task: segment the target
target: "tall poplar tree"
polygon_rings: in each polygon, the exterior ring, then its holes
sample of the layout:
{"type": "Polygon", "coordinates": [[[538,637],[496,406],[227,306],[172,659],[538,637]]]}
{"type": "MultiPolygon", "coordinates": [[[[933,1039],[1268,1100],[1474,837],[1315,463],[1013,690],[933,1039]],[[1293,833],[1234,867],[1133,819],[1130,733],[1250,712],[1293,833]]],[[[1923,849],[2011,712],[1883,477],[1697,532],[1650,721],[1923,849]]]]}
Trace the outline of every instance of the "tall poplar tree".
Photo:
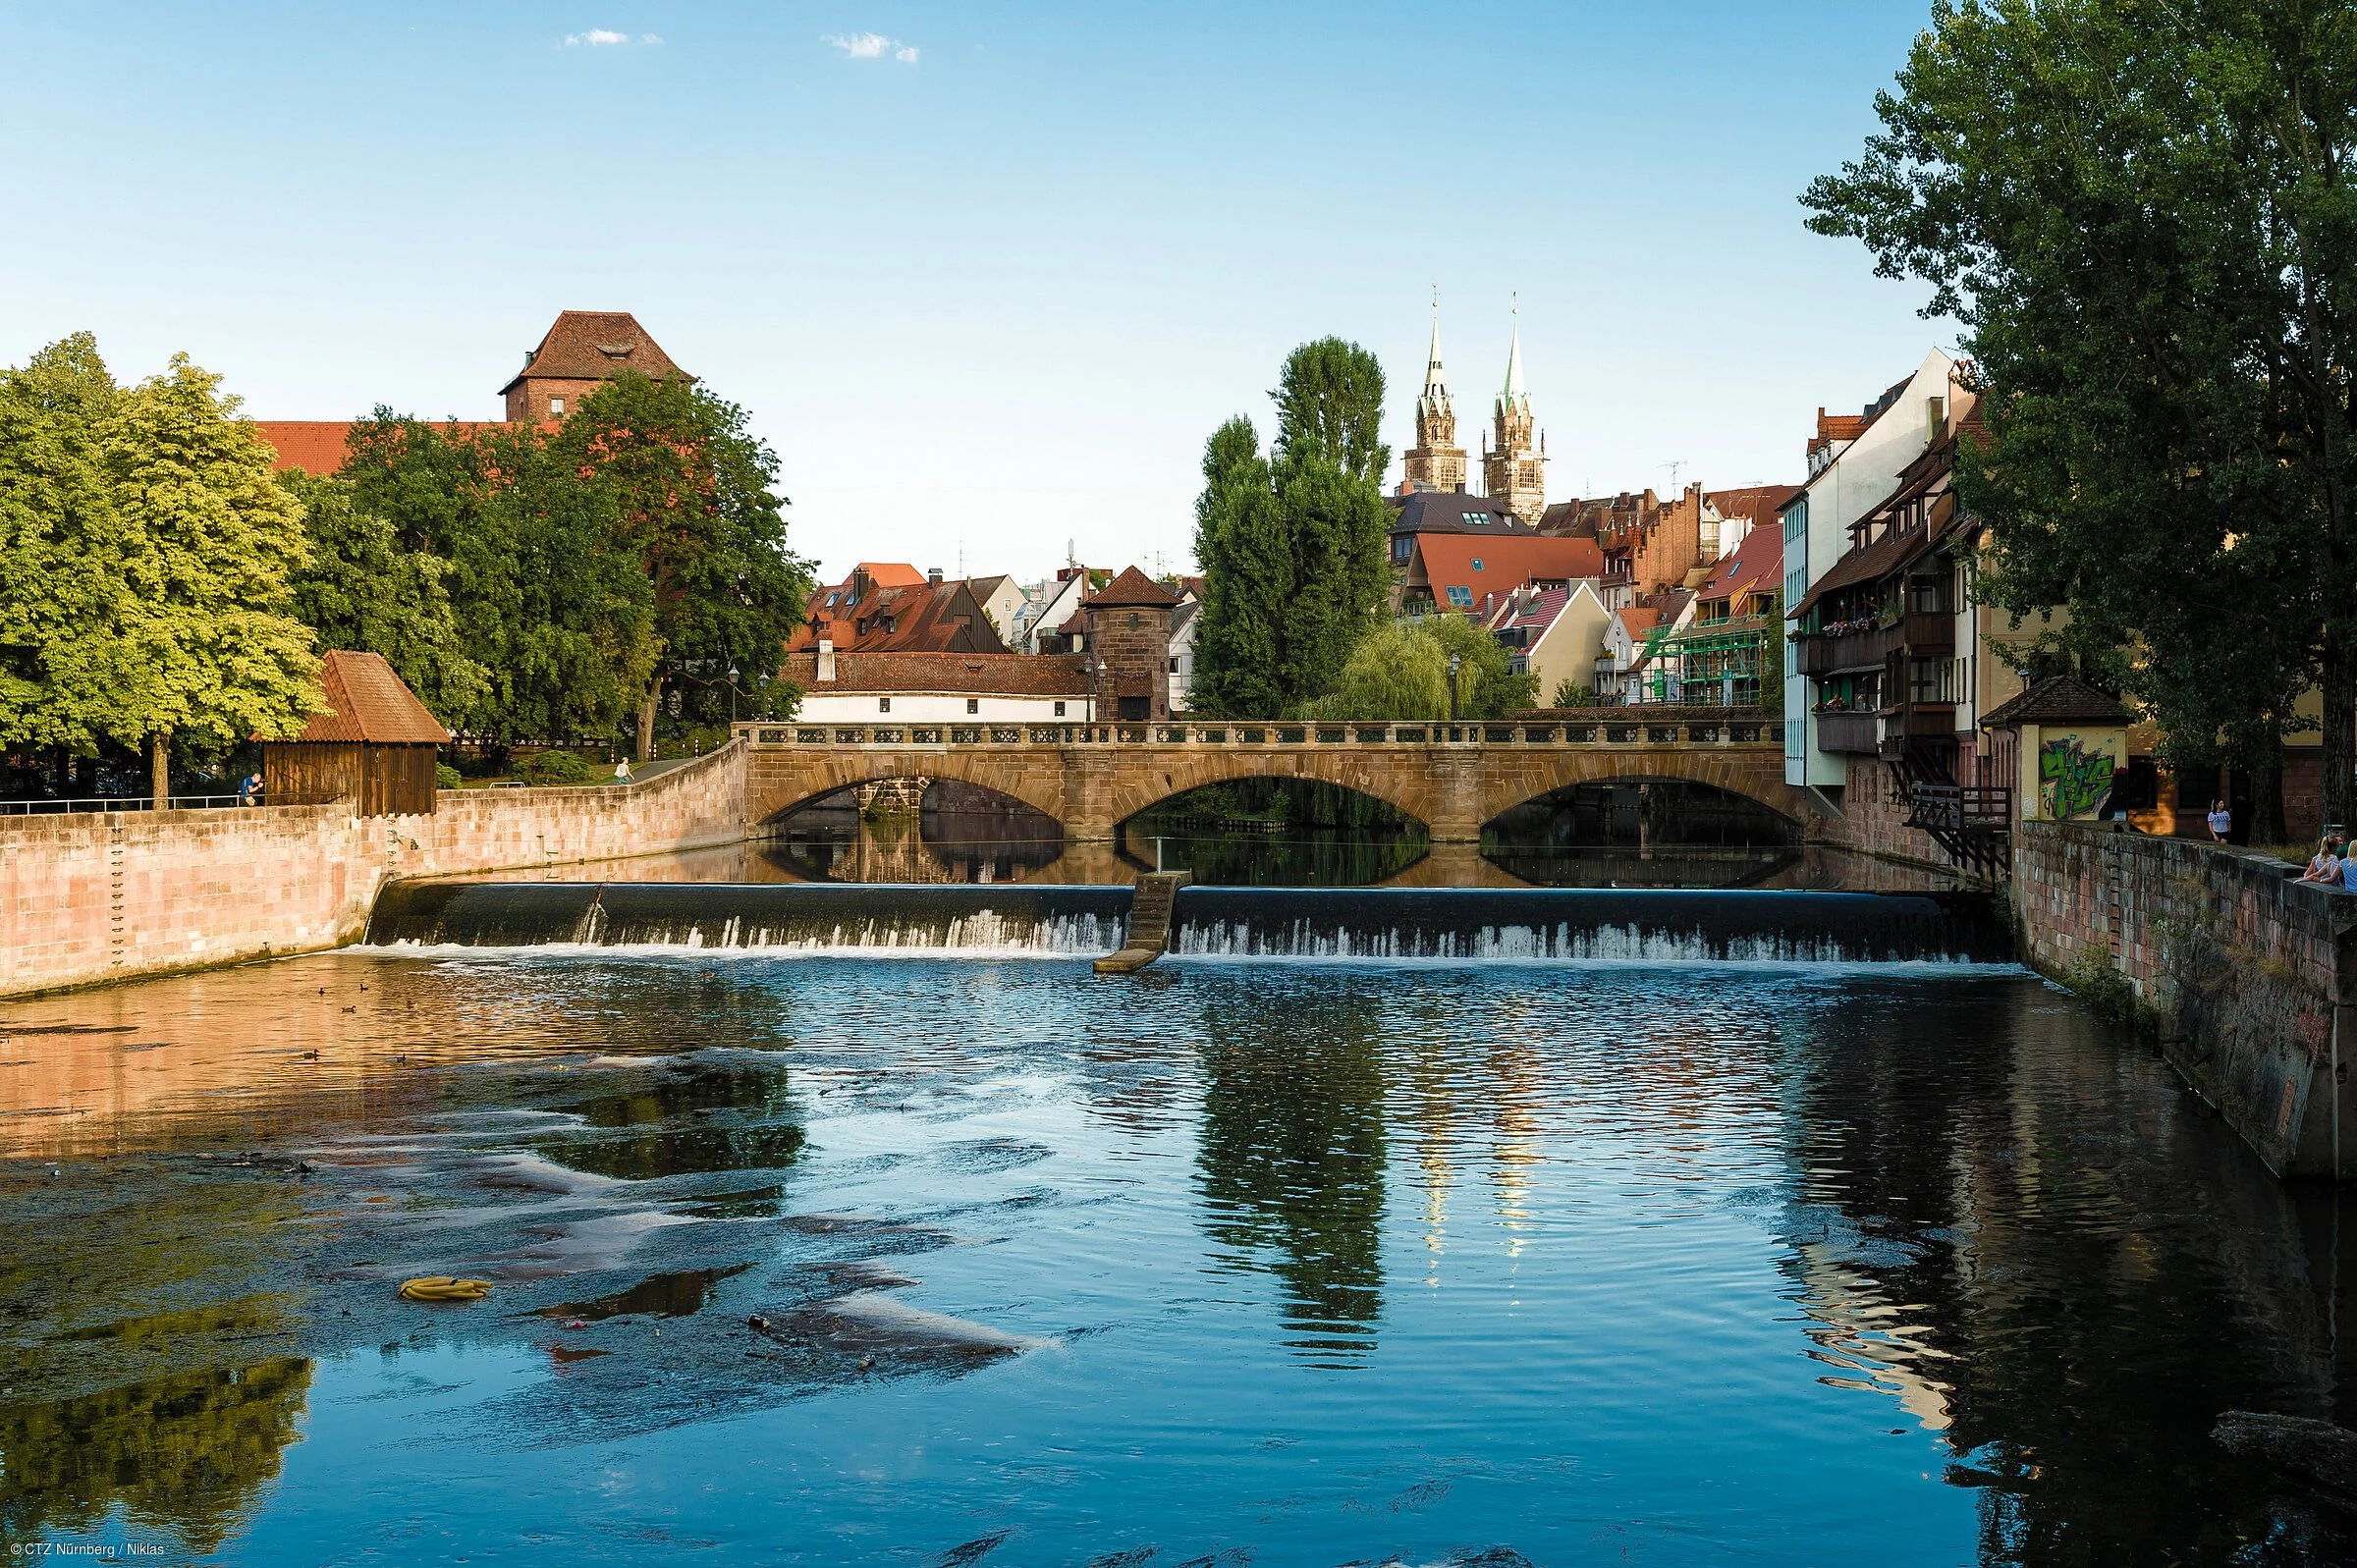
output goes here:
{"type": "MultiPolygon", "coordinates": [[[[2166,728],[2172,753],[2194,761],[2223,750],[2267,782],[2303,690],[2322,684],[2326,818],[2357,822],[2357,425],[2351,400],[2357,334],[2357,13],[2335,0],[1938,0],[1860,160],[1809,188],[1812,229],[1864,240],[1885,276],[1915,276],[1934,286],[1927,313],[1957,316],[1984,386],[1988,439],[1959,461],[1958,491],[1991,527],[1996,565],[1984,587],[1997,604],[2020,611],[2065,605],[2082,645],[2128,649],[2125,681],[2166,728]]],[[[2260,833],[2276,803],[2262,787],[2260,833]]]]}
{"type": "Polygon", "coordinates": [[[1197,683],[1191,700],[1206,710],[1238,717],[1274,717],[1301,710],[1335,688],[1351,649],[1380,621],[1390,579],[1386,555],[1389,515],[1378,484],[1391,456],[1379,437],[1383,376],[1371,353],[1337,338],[1304,345],[1288,356],[1276,394],[1281,417],[1274,458],[1262,457],[1251,421],[1239,416],[1221,426],[1207,443],[1197,512],[1196,555],[1208,592],[1197,638],[1197,683]]]}

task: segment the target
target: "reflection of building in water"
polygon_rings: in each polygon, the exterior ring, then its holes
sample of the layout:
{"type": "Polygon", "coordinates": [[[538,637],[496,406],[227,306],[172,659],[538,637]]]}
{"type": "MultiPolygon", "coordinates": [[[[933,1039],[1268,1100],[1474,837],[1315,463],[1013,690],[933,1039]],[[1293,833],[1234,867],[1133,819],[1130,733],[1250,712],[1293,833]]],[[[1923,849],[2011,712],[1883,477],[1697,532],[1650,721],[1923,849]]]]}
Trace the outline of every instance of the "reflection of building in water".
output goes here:
{"type": "Polygon", "coordinates": [[[786,859],[805,875],[834,882],[941,884],[1014,882],[1057,861],[1064,852],[1061,827],[1051,818],[986,790],[950,781],[933,781],[923,785],[920,809],[864,813],[853,804],[853,791],[844,791],[790,813],[777,824],[786,859]]]}
{"type": "Polygon", "coordinates": [[[1542,1089],[1542,1073],[1535,1050],[1526,1043],[1502,1047],[1492,1052],[1488,1061],[1492,1110],[1490,1153],[1490,1179],[1501,1225],[1507,1233],[1507,1253],[1509,1260],[1521,1256],[1531,1219],[1528,1203],[1534,1166],[1544,1160],[1539,1143],[1541,1128],[1536,1105],[1542,1089]]]}

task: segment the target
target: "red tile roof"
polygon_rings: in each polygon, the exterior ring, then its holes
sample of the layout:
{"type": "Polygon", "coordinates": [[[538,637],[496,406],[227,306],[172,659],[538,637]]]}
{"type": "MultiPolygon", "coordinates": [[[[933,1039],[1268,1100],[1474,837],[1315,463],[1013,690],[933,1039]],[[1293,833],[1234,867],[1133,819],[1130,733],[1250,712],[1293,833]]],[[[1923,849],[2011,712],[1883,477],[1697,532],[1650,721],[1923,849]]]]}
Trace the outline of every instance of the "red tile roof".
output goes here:
{"type": "Polygon", "coordinates": [[[527,379],[603,380],[629,368],[658,379],[685,376],[629,312],[593,312],[563,310],[518,374],[502,390],[502,394],[527,379]]]}
{"type": "Polygon", "coordinates": [[[1509,536],[1491,534],[1419,533],[1415,536],[1417,553],[1436,600],[1446,605],[1449,587],[1466,588],[1472,604],[1479,604],[1487,595],[1537,580],[1571,581],[1601,577],[1604,566],[1603,550],[1593,537],[1509,536]]]}
{"type": "Polygon", "coordinates": [[[835,680],[817,681],[815,653],[789,653],[782,673],[811,693],[938,693],[1064,697],[1086,696],[1090,691],[1086,655],[956,654],[932,653],[835,653],[835,680]]]}
{"type": "Polygon", "coordinates": [[[1720,559],[1697,594],[1703,600],[1730,599],[1754,592],[1772,592],[1780,585],[1782,572],[1782,530],[1771,512],[1766,525],[1755,525],[1733,552],[1720,559]]]}
{"type": "MultiPolygon", "coordinates": [[[[334,473],[341,468],[347,457],[347,435],[356,420],[257,420],[253,422],[256,435],[273,450],[275,469],[297,468],[315,476],[334,473]]],[[[509,428],[508,421],[440,421],[430,427],[444,434],[466,435],[485,430],[509,428]]],[[[544,421],[539,428],[552,431],[557,425],[544,421]]]]}
{"type": "Polygon", "coordinates": [[[1084,606],[1091,609],[1127,607],[1148,608],[1170,608],[1178,605],[1178,598],[1132,566],[1125,568],[1106,586],[1084,599],[1084,606]]]}
{"type": "Polygon", "coordinates": [[[380,654],[333,649],[322,656],[321,683],[330,711],[313,717],[294,741],[303,743],[443,744],[451,740],[448,732],[411,691],[380,654]]]}
{"type": "Polygon", "coordinates": [[[1983,728],[2054,724],[2126,724],[2131,717],[2118,700],[2068,675],[2046,678],[1990,711],[1980,720],[1983,728]]]}

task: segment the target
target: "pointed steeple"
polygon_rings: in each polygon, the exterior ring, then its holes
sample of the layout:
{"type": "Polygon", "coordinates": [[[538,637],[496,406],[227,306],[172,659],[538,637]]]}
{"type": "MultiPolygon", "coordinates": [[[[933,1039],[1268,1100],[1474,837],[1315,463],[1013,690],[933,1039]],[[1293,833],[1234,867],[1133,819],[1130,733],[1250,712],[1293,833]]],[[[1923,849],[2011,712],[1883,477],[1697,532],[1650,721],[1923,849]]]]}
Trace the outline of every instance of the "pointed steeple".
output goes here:
{"type": "Polygon", "coordinates": [[[1505,384],[1494,405],[1494,440],[1485,449],[1483,466],[1485,488],[1490,496],[1507,501],[1514,514],[1535,526],[1544,513],[1544,445],[1536,430],[1520,358],[1518,299],[1515,304],[1505,384]]]}
{"type": "Polygon", "coordinates": [[[1510,405],[1519,405],[1527,400],[1519,351],[1518,307],[1517,301],[1513,308],[1513,323],[1505,382],[1502,396],[1510,405]]]}
{"type": "Polygon", "coordinates": [[[1403,489],[1463,491],[1466,479],[1465,453],[1454,444],[1454,420],[1452,401],[1446,384],[1438,328],[1438,298],[1436,287],[1432,306],[1432,323],[1426,376],[1415,406],[1416,444],[1403,454],[1403,489]]]}
{"type": "Polygon", "coordinates": [[[1424,392],[1416,401],[1416,412],[1426,415],[1447,410],[1450,404],[1450,378],[1440,365],[1440,290],[1433,290],[1433,345],[1424,355],[1424,392]]]}

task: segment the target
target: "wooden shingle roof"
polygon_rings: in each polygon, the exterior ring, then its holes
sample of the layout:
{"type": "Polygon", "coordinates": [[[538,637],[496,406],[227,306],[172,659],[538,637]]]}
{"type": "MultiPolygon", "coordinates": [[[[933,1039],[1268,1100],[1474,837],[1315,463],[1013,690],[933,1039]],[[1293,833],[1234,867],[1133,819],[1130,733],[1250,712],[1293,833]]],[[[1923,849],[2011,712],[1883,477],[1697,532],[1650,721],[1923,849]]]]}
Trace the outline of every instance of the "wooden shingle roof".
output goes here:
{"type": "Polygon", "coordinates": [[[604,380],[626,370],[635,370],[655,379],[689,376],[675,364],[629,312],[567,311],[562,311],[521,369],[502,391],[503,395],[517,384],[531,379],[604,380]]]}
{"type": "Polygon", "coordinates": [[[300,743],[444,744],[451,735],[405,684],[386,660],[376,653],[334,650],[322,655],[321,684],[330,711],[312,717],[304,730],[293,739],[300,743]]]}

